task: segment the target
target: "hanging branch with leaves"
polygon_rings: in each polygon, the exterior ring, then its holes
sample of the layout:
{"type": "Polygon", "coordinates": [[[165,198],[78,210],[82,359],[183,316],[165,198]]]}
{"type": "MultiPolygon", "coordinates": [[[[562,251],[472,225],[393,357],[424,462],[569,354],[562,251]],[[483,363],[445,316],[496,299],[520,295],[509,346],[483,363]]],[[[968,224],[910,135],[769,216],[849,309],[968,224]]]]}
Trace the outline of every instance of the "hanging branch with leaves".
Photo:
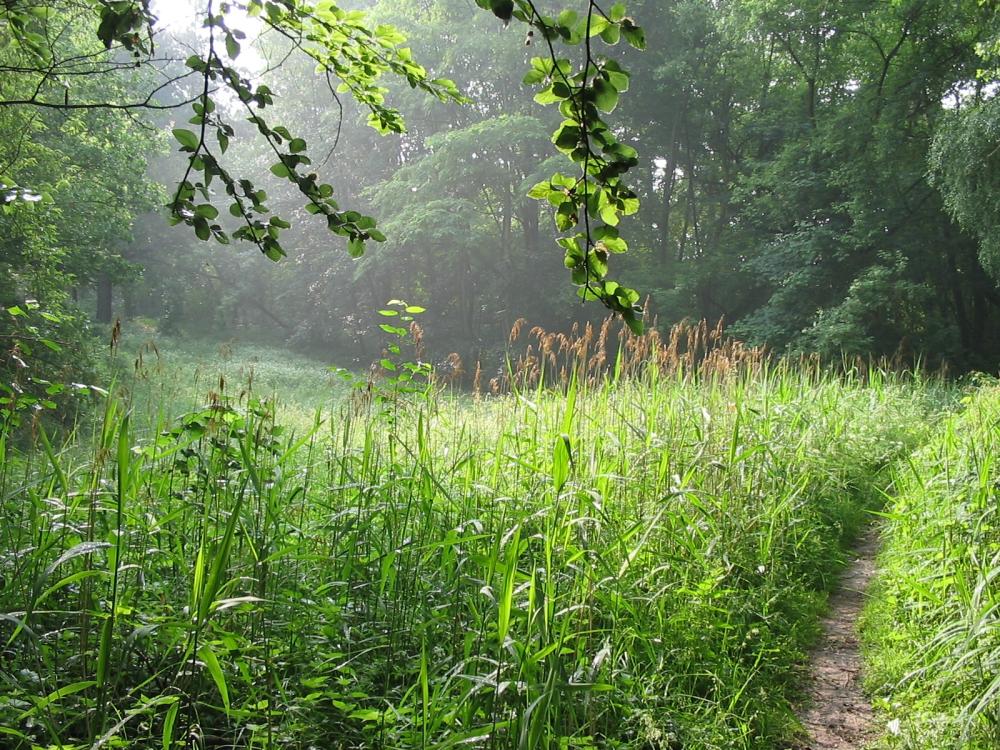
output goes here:
{"type": "Polygon", "coordinates": [[[377,81],[385,73],[394,74],[443,101],[465,101],[452,81],[428,78],[426,70],[413,61],[403,35],[390,26],[369,27],[362,12],[344,10],[332,2],[313,3],[291,0],[221,4],[217,13],[209,0],[204,25],[208,31],[207,52],[188,58],[187,65],[204,76],[203,92],[190,123],[199,126],[199,133],[180,127],[173,131],[182,151],[190,153],[188,167],[170,206],[172,221],[192,226],[198,238],[228,244],[230,237],[255,243],[268,258],[277,261],[286,254],[280,242],[280,232],[292,226],[288,220],[272,213],[266,204],[267,196],[251,179],[234,177],[220,162],[235,131],[216,111],[216,89],[228,89],[237,99],[277,159],[269,171],[292,184],[306,200],[305,211],[324,217],[329,231],[348,239],[347,250],[354,258],[363,254],[367,240],[385,241],[373,218],[351,210],[342,210],[333,196],[333,186],[319,181],[317,173],[307,170],[312,163],[305,140],[265,118],[264,110],[273,103],[273,94],[266,85],[254,85],[233,66],[241,50],[242,31],[228,27],[225,14],[236,6],[250,16],[261,18],[266,27],[282,35],[294,48],[316,62],[319,73],[338,80],[340,91],[349,93],[370,110],[369,123],[381,133],[403,133],[405,126],[399,111],[385,105],[385,90],[377,81]],[[244,224],[229,234],[217,220],[220,211],[213,203],[211,184],[216,177],[221,181],[230,200],[229,213],[244,224]],[[208,132],[214,131],[218,147],[209,144],[208,132]],[[220,54],[217,39],[224,39],[225,57],[220,54]],[[192,181],[192,173],[201,175],[192,181]]]}
{"type": "MultiPolygon", "coordinates": [[[[101,76],[153,63],[157,22],[148,0],[59,0],[44,5],[8,3],[0,10],[0,33],[9,32],[25,61],[15,72],[37,80],[31,97],[0,101],[0,106],[30,106],[50,108],[164,109],[191,105],[195,113],[188,123],[196,128],[175,127],[173,134],[189,163],[169,205],[172,222],[191,226],[198,238],[227,244],[233,239],[252,242],[272,261],[285,256],[279,234],[292,223],[268,209],[266,193],[251,178],[232,174],[224,165],[224,158],[235,130],[228,120],[231,108],[217,105],[234,99],[277,158],[269,171],[293,185],[306,200],[305,210],[324,218],[330,231],[347,238],[350,255],[362,255],[367,240],[384,241],[374,219],[353,210],[342,210],[333,196],[334,189],[311,170],[306,141],[270,119],[265,109],[274,103],[273,91],[265,84],[253,84],[235,65],[247,34],[230,24],[236,10],[286,39],[291,51],[311,58],[339,106],[338,93],[348,93],[370,112],[369,124],[381,133],[402,133],[405,127],[402,115],[384,102],[387,89],[379,84],[383,75],[393,75],[443,101],[466,102],[451,80],[430,78],[426,70],[413,60],[404,35],[389,25],[370,25],[364,12],[344,9],[330,0],[204,0],[202,15],[206,46],[186,60],[187,73],[171,76],[138,101],[69,101],[66,88],[60,101],[46,95],[68,74],[101,76]],[[53,30],[69,14],[92,14],[96,27],[94,52],[67,60],[59,58],[53,30]],[[157,95],[190,76],[201,76],[200,93],[179,101],[161,103],[157,95]],[[213,185],[218,180],[228,198],[228,212],[242,225],[230,232],[223,225],[213,185]]],[[[31,194],[8,180],[0,179],[0,198],[7,202],[31,194]]]]}
{"type": "Polygon", "coordinates": [[[536,34],[546,43],[548,57],[534,57],[523,83],[539,87],[534,101],[544,105],[557,104],[564,119],[552,136],[553,145],[579,169],[575,175],[559,173],[530,189],[529,196],[552,204],[556,228],[564,234],[557,241],[564,250],[564,261],[583,300],[597,300],[621,315],[634,332],[642,332],[643,324],[638,292],[608,277],[610,255],[627,252],[628,246],[618,229],[622,217],[636,213],[640,205],[637,196],[622,180],[623,175],[638,164],[637,151],[619,139],[603,118],[618,106],[620,95],[629,89],[629,75],[615,59],[597,53],[593,47],[597,38],[607,46],[617,45],[622,38],[636,49],[645,49],[644,33],[619,2],[605,12],[597,2],[589,0],[585,13],[565,9],[555,17],[542,14],[532,0],[477,0],[477,4],[508,24],[513,18],[527,25],[529,44],[536,34]],[[556,43],[584,49],[578,65],[557,53],[556,43]]]}
{"type": "MultiPolygon", "coordinates": [[[[385,240],[372,217],[341,208],[333,197],[334,188],[312,171],[306,140],[269,118],[274,96],[267,84],[252,82],[235,66],[246,35],[231,25],[232,10],[256,19],[286,40],[291,51],[312,59],[334,94],[348,93],[370,112],[368,123],[382,133],[404,132],[401,113],[386,104],[382,76],[394,75],[444,101],[466,102],[452,81],[432,78],[413,59],[402,34],[393,27],[370,25],[363,11],[345,10],[330,0],[204,0],[202,18],[207,40],[202,50],[186,59],[187,72],[162,85],[200,75],[200,92],[173,103],[159,104],[154,95],[137,102],[57,102],[42,95],[57,83],[64,62],[55,56],[47,26],[69,7],[93,13],[96,23],[96,54],[114,65],[93,68],[96,75],[115,72],[125,51],[138,68],[152,59],[157,21],[147,0],[58,0],[43,7],[8,4],[0,17],[0,29],[8,29],[29,61],[27,69],[42,76],[31,100],[0,103],[47,107],[100,107],[132,109],[192,106],[191,128],[179,127],[172,132],[189,163],[169,205],[172,221],[190,226],[199,239],[228,243],[233,239],[251,242],[273,261],[285,256],[280,236],[292,223],[268,209],[267,195],[250,177],[233,174],[225,165],[225,155],[235,131],[230,122],[233,98],[276,157],[269,171],[293,185],[305,200],[305,210],[324,219],[330,231],[346,238],[350,255],[362,255],[367,241],[385,240]],[[223,190],[229,214],[240,223],[236,229],[225,228],[218,203],[223,190]]],[[[643,328],[638,292],[608,278],[610,256],[628,250],[618,228],[622,218],[638,211],[638,197],[621,179],[638,161],[635,149],[623,143],[605,121],[629,86],[629,75],[617,61],[595,50],[598,42],[611,47],[623,40],[640,50],[646,45],[643,33],[620,2],[605,10],[597,1],[588,0],[584,13],[566,9],[554,17],[541,13],[533,0],[475,0],[506,23],[516,20],[528,26],[528,42],[540,37],[549,55],[533,58],[524,82],[538,87],[536,102],[557,105],[564,119],[551,137],[554,144],[576,166],[576,174],[558,173],[531,189],[529,196],[552,204],[566,264],[583,300],[598,300],[623,316],[634,331],[643,328]],[[557,53],[557,46],[583,49],[577,63],[557,53]]],[[[4,180],[4,197],[18,199],[20,188],[4,180]]]]}

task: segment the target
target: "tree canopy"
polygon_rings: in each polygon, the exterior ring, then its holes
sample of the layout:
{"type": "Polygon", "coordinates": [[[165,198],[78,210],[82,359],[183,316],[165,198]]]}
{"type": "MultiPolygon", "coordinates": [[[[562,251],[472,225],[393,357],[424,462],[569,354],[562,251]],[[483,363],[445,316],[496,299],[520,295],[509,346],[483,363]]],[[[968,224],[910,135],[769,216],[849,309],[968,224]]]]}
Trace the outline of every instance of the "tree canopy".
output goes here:
{"type": "MultiPolygon", "coordinates": [[[[237,115],[252,124],[274,157],[269,172],[291,184],[305,200],[305,210],[322,218],[331,232],[346,237],[349,255],[360,257],[368,240],[385,241],[373,217],[340,207],[332,186],[313,171],[306,139],[268,116],[275,99],[271,86],[254,81],[237,62],[247,35],[233,16],[259,20],[261,27],[275,33],[287,47],[286,57],[295,53],[313,63],[339,106],[339,95],[348,94],[368,111],[367,123],[381,133],[402,133],[406,127],[401,112],[387,104],[381,78],[389,74],[444,102],[467,102],[450,78],[431,78],[404,44],[406,37],[391,25],[370,23],[362,10],[346,10],[330,0],[251,0],[241,2],[206,0],[202,14],[203,39],[177,72],[168,58],[156,58],[156,18],[148,0],[37,5],[16,3],[9,6],[4,20],[14,57],[6,72],[34,84],[27,93],[7,98],[2,104],[61,110],[88,109],[134,110],[192,106],[191,128],[174,127],[171,132],[188,164],[169,205],[171,221],[190,225],[198,239],[228,244],[233,239],[251,242],[271,261],[286,256],[279,236],[292,223],[271,209],[255,175],[233,172],[224,157],[236,132],[231,122],[237,115]],[[152,66],[167,78],[130,96],[70,98],[69,77],[105,78],[132,66],[152,66]],[[226,229],[212,184],[220,182],[239,228],[226,229]],[[89,14],[96,26],[96,39],[105,51],[90,49],[78,31],[89,14]],[[59,28],[77,35],[77,47],[67,48],[60,40],[59,28]],[[174,90],[185,80],[193,87],[177,96],[174,90]],[[124,62],[116,51],[130,53],[124,62]],[[161,92],[174,100],[160,102],[161,92]]],[[[601,117],[616,107],[620,93],[628,89],[628,74],[613,60],[593,52],[594,38],[613,46],[623,37],[636,48],[644,46],[643,34],[619,2],[606,12],[591,1],[582,16],[570,10],[551,17],[540,13],[532,2],[478,1],[506,24],[516,17],[544,40],[549,55],[534,58],[526,81],[541,86],[536,102],[558,104],[564,120],[551,140],[581,168],[578,176],[555,174],[546,186],[537,186],[531,194],[555,205],[558,229],[571,234],[558,240],[566,251],[566,263],[584,299],[597,299],[622,314],[636,330],[641,329],[637,292],[607,279],[609,253],[622,252],[627,247],[615,228],[621,215],[633,214],[639,205],[634,193],[621,183],[621,175],[637,163],[635,150],[620,143],[601,117]],[[560,42],[585,48],[578,69],[553,46],[560,42]]],[[[28,193],[12,179],[3,182],[9,200],[18,200],[28,193]]]]}
{"type": "MultiPolygon", "coordinates": [[[[568,270],[579,297],[599,300],[638,327],[642,307],[648,320],[724,319],[731,333],[781,352],[916,357],[968,367],[992,367],[1000,353],[996,233],[997,10],[977,0],[900,0],[879,5],[771,0],[581,3],[561,11],[538,3],[477,1],[483,13],[458,0],[380,0],[346,8],[331,2],[281,1],[196,3],[196,21],[169,35],[160,29],[155,6],[139,2],[11,3],[3,10],[0,95],[6,221],[51,223],[15,248],[13,227],[3,261],[23,275],[31,251],[50,275],[70,276],[86,300],[92,284],[109,307],[109,279],[126,314],[152,316],[177,331],[237,331],[369,356],[360,332],[389,296],[421,302],[447,348],[494,362],[518,317],[556,328],[592,318],[573,304],[562,279],[568,270]],[[77,169],[92,174],[87,191],[107,181],[107,211],[72,203],[49,186],[77,169]],[[153,209],[163,204],[189,234],[167,231],[153,209]],[[272,269],[238,248],[246,243],[282,263],[272,269]],[[330,232],[350,252],[329,254],[330,232]]],[[[45,296],[22,280],[8,286],[9,301],[45,296]]]]}

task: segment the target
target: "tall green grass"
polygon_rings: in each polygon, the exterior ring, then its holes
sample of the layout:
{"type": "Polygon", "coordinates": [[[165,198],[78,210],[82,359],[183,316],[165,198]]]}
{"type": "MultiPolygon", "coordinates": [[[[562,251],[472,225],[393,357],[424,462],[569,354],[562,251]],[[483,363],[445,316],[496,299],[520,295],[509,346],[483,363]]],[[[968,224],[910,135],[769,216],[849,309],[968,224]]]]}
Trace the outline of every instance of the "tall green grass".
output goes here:
{"type": "Polygon", "coordinates": [[[237,341],[198,341],[158,335],[145,335],[138,329],[124,336],[116,345],[106,367],[106,377],[116,383],[119,397],[127,401],[137,428],[143,430],[210,403],[213,397],[228,396],[238,399],[251,393],[277,402],[278,416],[282,423],[304,429],[310,424],[317,409],[329,411],[348,395],[344,381],[332,373],[328,362],[284,349],[237,341]]]}
{"type": "Polygon", "coordinates": [[[112,397],[87,446],[54,444],[44,434],[25,452],[0,441],[0,735],[9,748],[60,747],[447,748],[779,748],[796,730],[790,703],[797,699],[801,665],[844,546],[879,500],[886,468],[923,438],[926,399],[922,385],[872,374],[865,382],[787,366],[744,373],[661,376],[654,368],[635,380],[535,390],[477,401],[441,396],[399,404],[390,421],[359,399],[286,430],[266,401],[217,399],[140,439],[126,408],[112,397]]]}
{"type": "Polygon", "coordinates": [[[880,558],[881,571],[865,617],[871,689],[880,696],[887,732],[883,745],[892,748],[929,748],[975,750],[1000,747],[1000,508],[997,479],[1000,462],[1000,389],[992,385],[968,398],[965,410],[947,421],[933,439],[895,472],[893,500],[885,524],[885,547],[880,558]]]}

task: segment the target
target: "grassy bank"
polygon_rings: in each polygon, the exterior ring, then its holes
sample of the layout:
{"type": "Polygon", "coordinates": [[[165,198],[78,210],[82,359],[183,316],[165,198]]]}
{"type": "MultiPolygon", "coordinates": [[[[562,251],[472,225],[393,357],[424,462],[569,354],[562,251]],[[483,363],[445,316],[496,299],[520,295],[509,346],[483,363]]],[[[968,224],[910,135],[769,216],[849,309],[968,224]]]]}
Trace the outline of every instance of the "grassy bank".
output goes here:
{"type": "Polygon", "coordinates": [[[881,571],[866,612],[865,627],[871,671],[868,684],[879,700],[887,731],[883,748],[938,748],[942,750],[983,750],[1000,746],[1000,522],[996,480],[1000,458],[1000,389],[992,385],[970,397],[963,412],[945,422],[933,439],[907,462],[900,465],[894,481],[895,490],[884,532],[885,547],[879,561],[881,571]]]}
{"type": "Polygon", "coordinates": [[[114,377],[119,397],[128,403],[135,425],[155,426],[188,411],[196,410],[221,395],[239,401],[250,394],[276,402],[279,420],[284,424],[305,427],[312,423],[316,410],[329,411],[346,396],[348,388],[329,369],[334,363],[312,358],[283,349],[238,341],[184,340],[164,335],[134,331],[122,339],[108,359],[106,366],[108,380],[114,377]]]}
{"type": "Polygon", "coordinates": [[[488,747],[771,748],[795,731],[789,704],[797,695],[800,665],[846,540],[877,501],[884,469],[923,438],[926,392],[920,385],[874,376],[871,383],[761,365],[743,373],[663,376],[652,369],[633,381],[464,401],[414,399],[390,410],[358,399],[287,429],[268,404],[244,398],[190,412],[157,437],[138,437],[125,409],[111,399],[85,459],[77,446],[5,450],[0,483],[0,638],[3,648],[0,730],[7,746],[182,748],[191,740],[205,747],[488,747]]]}

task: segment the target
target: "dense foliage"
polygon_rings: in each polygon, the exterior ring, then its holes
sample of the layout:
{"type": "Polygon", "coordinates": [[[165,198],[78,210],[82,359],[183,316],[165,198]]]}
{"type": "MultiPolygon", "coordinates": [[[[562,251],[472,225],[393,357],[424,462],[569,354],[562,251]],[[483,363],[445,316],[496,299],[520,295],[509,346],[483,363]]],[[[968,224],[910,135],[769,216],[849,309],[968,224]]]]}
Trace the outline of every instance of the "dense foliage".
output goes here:
{"type": "MultiPolygon", "coordinates": [[[[717,5],[686,0],[628,6],[643,26],[646,52],[623,55],[630,86],[613,113],[619,140],[639,153],[630,181],[643,206],[629,228],[631,252],[616,261],[622,280],[651,297],[649,311],[663,323],[690,318],[725,319],[736,334],[781,351],[818,351],[829,357],[875,354],[987,369],[996,362],[998,297],[991,269],[996,151],[993,59],[994,10],[976,2],[812,3],[742,2],[717,5]]],[[[328,254],[323,238],[308,231],[296,237],[289,269],[277,276],[243,256],[215,254],[210,263],[227,270],[181,290],[168,274],[150,271],[144,288],[176,305],[223,299],[214,323],[218,330],[271,331],[306,347],[368,355],[353,326],[333,322],[364,319],[392,295],[426,304],[440,355],[452,350],[493,365],[511,324],[519,317],[554,328],[585,316],[562,285],[562,257],[549,249],[556,230],[526,193],[558,167],[549,157],[549,135],[560,123],[509,82],[545,54],[541,40],[498,29],[490,16],[471,16],[459,0],[439,0],[421,5],[381,0],[371,12],[407,30],[414,54],[438,74],[452,78],[473,103],[459,108],[440,106],[402,88],[394,93],[408,114],[409,131],[399,140],[374,139],[358,127],[364,114],[330,109],[306,76],[287,79],[295,119],[319,134],[339,132],[339,165],[351,197],[381,219],[389,241],[358,262],[328,254]],[[244,300],[268,300],[270,316],[244,300]]],[[[205,262],[204,253],[176,248],[167,263],[193,269],[205,262]]],[[[179,315],[177,325],[188,330],[205,325],[203,317],[179,315]]],[[[150,303],[144,312],[155,317],[165,308],[150,303]]],[[[164,254],[157,250],[149,268],[158,269],[164,254]]]]}
{"type": "Polygon", "coordinates": [[[535,391],[477,402],[406,397],[388,414],[365,394],[288,432],[256,396],[238,402],[217,391],[214,402],[145,434],[116,399],[109,399],[88,454],[42,440],[28,453],[4,449],[0,486],[3,551],[0,629],[5,645],[0,727],[11,747],[88,747],[96,741],[140,748],[241,744],[252,747],[410,747],[486,743],[494,747],[781,748],[793,733],[798,666],[843,547],[881,486],[880,471],[914,444],[924,430],[920,384],[833,379],[806,368],[768,369],[756,353],[688,373],[680,359],[618,383],[578,380],[564,392],[535,391]]]}
{"type": "Polygon", "coordinates": [[[885,748],[940,748],[944,750],[976,750],[996,747],[1000,737],[1000,600],[996,581],[1000,575],[1000,534],[997,523],[997,463],[1000,404],[996,383],[989,383],[966,399],[966,411],[944,423],[936,436],[906,464],[899,466],[894,483],[897,493],[887,510],[886,545],[880,559],[881,573],[867,611],[867,630],[872,671],[868,678],[874,693],[881,698],[885,720],[892,728],[885,740],[885,748]]]}
{"type": "MultiPolygon", "coordinates": [[[[155,12],[136,3],[82,5],[62,23],[58,45],[14,44],[50,15],[11,9],[4,18],[3,107],[7,212],[44,218],[81,260],[63,259],[41,227],[31,227],[29,244],[45,248],[43,266],[99,291],[99,318],[112,318],[111,283],[119,289],[114,315],[157,317],[170,330],[270,338],[365,359],[373,354],[360,336],[362,322],[393,295],[425,304],[435,352],[498,365],[506,332],[518,317],[556,328],[590,314],[573,306],[561,276],[569,266],[581,292],[629,315],[645,293],[649,320],[724,319],[737,335],[780,351],[891,355],[967,368],[992,366],[998,353],[995,263],[996,59],[996,11],[988,3],[915,0],[878,4],[749,0],[715,5],[695,0],[598,6],[540,16],[531,3],[478,3],[492,13],[477,13],[461,0],[366,2],[366,14],[297,1],[224,3],[194,24],[147,38],[155,12]],[[49,184],[67,173],[51,152],[106,181],[115,200],[79,196],[69,216],[69,194],[53,193],[49,184]],[[139,116],[172,133],[186,157],[154,160],[147,178],[140,167],[157,137],[136,127],[139,116]],[[194,235],[171,230],[158,215],[138,216],[154,204],[144,183],[157,172],[168,188],[173,219],[191,225],[194,235]],[[143,65],[130,74],[121,55],[80,70],[75,56],[120,41],[143,65]],[[290,255],[280,271],[235,248],[207,249],[198,239],[242,237],[274,259],[290,255]],[[359,260],[328,251],[328,229],[349,238],[350,256],[360,255],[367,239],[388,240],[359,260]],[[628,247],[618,228],[620,217],[638,211],[628,230],[632,252],[614,263],[624,286],[607,279],[609,258],[628,247]],[[165,118],[172,110],[137,110],[193,105],[193,127],[165,118]],[[107,128],[130,128],[125,150],[99,141],[107,128]],[[82,126],[61,128],[52,144],[53,121],[78,117],[82,126]],[[560,166],[559,150],[575,161],[578,175],[560,166]],[[530,195],[553,207],[554,226],[530,195]],[[30,207],[18,198],[38,195],[46,203],[30,207]],[[89,109],[102,102],[135,109],[89,109]]],[[[33,252],[11,233],[3,256],[16,275],[33,252]]],[[[14,282],[9,302],[40,295],[14,282]]]]}

